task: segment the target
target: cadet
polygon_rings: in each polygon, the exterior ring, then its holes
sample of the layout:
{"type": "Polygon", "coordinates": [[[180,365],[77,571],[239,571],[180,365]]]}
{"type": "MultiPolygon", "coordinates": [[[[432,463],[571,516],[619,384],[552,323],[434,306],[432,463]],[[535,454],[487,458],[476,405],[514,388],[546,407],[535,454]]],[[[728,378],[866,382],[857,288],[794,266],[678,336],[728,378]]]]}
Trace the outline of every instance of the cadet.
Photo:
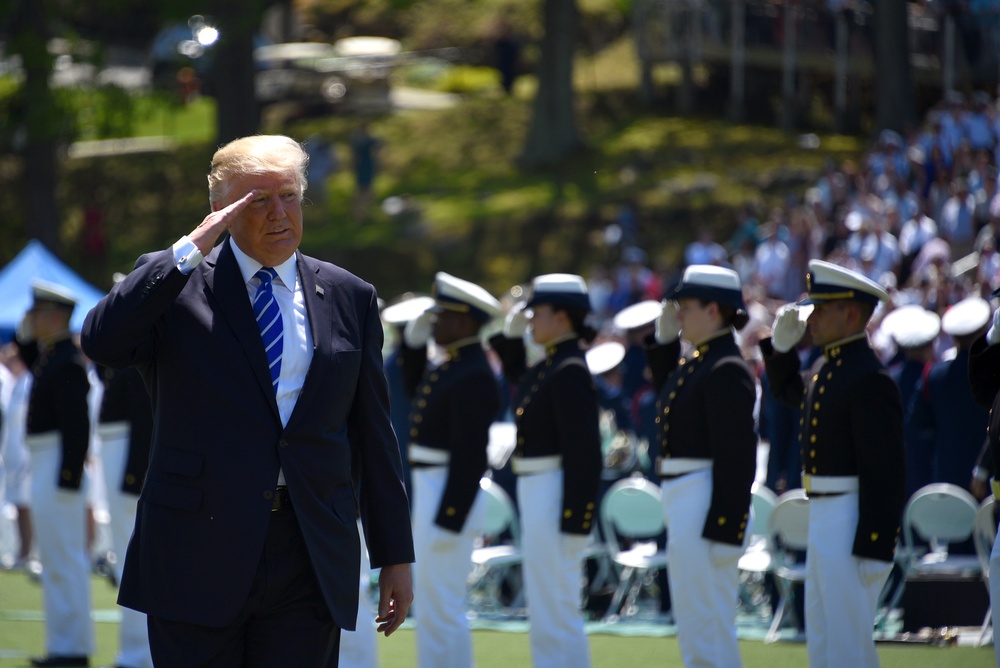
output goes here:
{"type": "Polygon", "coordinates": [[[806,561],[805,610],[810,668],[871,667],[879,664],[872,633],[878,597],[891,569],[905,499],[902,408],[897,387],[868,344],[865,328],[878,302],[889,298],[881,286],[857,273],[823,261],[812,260],[806,278],[808,297],[801,303],[782,306],[775,320],[772,337],[760,342],[772,392],[780,401],[800,403],[802,414],[799,438],[803,455],[803,485],[809,496],[809,524],[806,561]],[[823,347],[823,356],[802,376],[799,359],[793,349],[808,325],[814,345],[823,347]]]}
{"type": "Polygon", "coordinates": [[[517,388],[514,404],[517,439],[511,467],[517,476],[517,493],[522,529],[524,587],[530,614],[529,639],[533,665],[537,668],[571,667],[584,668],[590,665],[590,654],[581,611],[581,560],[597,518],[597,499],[602,463],[596,391],[581,344],[591,342],[596,333],[583,323],[591,308],[584,278],[568,274],[549,274],[534,278],[532,294],[524,309],[512,311],[503,334],[490,340],[504,362],[505,377],[517,388]],[[531,338],[544,349],[545,358],[526,370],[522,336],[530,318],[531,338]]]}
{"type": "MultiPolygon", "coordinates": [[[[1000,391],[1000,344],[1000,308],[993,313],[991,326],[985,335],[978,338],[972,345],[970,350],[969,377],[973,394],[977,402],[982,406],[990,409],[987,437],[987,441],[991,456],[994,475],[1000,470],[1000,391]]],[[[988,578],[993,615],[993,625],[996,629],[1000,612],[1000,533],[998,533],[990,557],[988,578]]],[[[1000,483],[994,477],[991,481],[994,498],[1000,503],[1000,483]]],[[[1000,668],[1000,643],[994,643],[996,665],[1000,668]]],[[[1000,296],[1000,289],[992,294],[991,299],[1000,296]]]]}
{"type": "Polygon", "coordinates": [[[498,413],[500,402],[499,390],[479,336],[481,328],[500,312],[500,303],[480,286],[439,271],[433,284],[434,306],[408,323],[404,332],[403,379],[411,397],[408,453],[414,494],[412,516],[415,552],[414,592],[420,602],[416,638],[419,665],[425,668],[468,668],[473,665],[472,646],[465,605],[466,581],[469,572],[474,539],[481,532],[485,514],[485,498],[479,495],[481,476],[486,472],[489,428],[498,413]],[[436,344],[445,350],[445,360],[436,366],[428,365],[427,344],[432,333],[436,344]]]}
{"type": "Polygon", "coordinates": [[[89,381],[83,355],[72,340],[69,325],[77,299],[61,286],[39,281],[32,285],[34,302],[27,315],[27,322],[38,344],[39,354],[33,369],[34,378],[28,403],[26,447],[30,450],[32,470],[31,499],[36,539],[43,571],[42,580],[47,656],[31,660],[32,666],[86,666],[95,646],[93,627],[90,620],[90,573],[86,534],[87,497],[84,470],[90,435],[88,408],[89,381]]]}
{"type": "Polygon", "coordinates": [[[657,418],[659,453],[657,472],[661,478],[665,518],[668,529],[668,575],[680,647],[685,665],[727,668],[741,665],[736,632],[736,604],[739,594],[738,561],[743,552],[756,467],[756,436],[753,413],[756,397],[755,378],[743,359],[734,337],[734,328],[740,329],[748,323],[738,274],[730,269],[707,265],[690,265],[656,321],[655,335],[647,340],[647,356],[659,397],[657,418]],[[680,336],[695,346],[689,357],[681,357],[680,336]]]}

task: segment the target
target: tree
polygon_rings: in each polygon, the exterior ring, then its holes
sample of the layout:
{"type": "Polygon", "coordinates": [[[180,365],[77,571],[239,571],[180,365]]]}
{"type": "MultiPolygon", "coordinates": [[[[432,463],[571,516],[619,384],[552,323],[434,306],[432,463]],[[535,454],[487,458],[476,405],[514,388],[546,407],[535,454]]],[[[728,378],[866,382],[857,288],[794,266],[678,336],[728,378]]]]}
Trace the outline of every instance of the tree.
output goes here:
{"type": "Polygon", "coordinates": [[[543,166],[560,161],[583,147],[583,143],[579,136],[575,118],[573,80],[573,57],[578,24],[578,12],[575,0],[543,0],[543,26],[544,32],[538,74],[538,87],[534,102],[533,118],[520,159],[522,165],[532,167],[543,166]]]}
{"type": "Polygon", "coordinates": [[[873,3],[874,11],[876,83],[876,124],[878,129],[891,129],[902,133],[915,118],[914,96],[909,56],[908,39],[907,0],[879,0],[873,3]]]}
{"type": "Polygon", "coordinates": [[[58,253],[61,249],[56,188],[58,181],[58,151],[60,137],[66,126],[66,114],[61,110],[48,84],[55,60],[48,51],[51,2],[44,0],[13,0],[3,3],[9,22],[8,27],[10,38],[7,52],[21,56],[24,79],[15,99],[14,142],[22,161],[22,190],[24,197],[25,227],[29,235],[39,239],[52,251],[58,253]]]}
{"type": "Polygon", "coordinates": [[[219,41],[215,48],[214,60],[210,76],[211,91],[216,100],[217,130],[217,141],[220,145],[236,138],[256,133],[259,129],[260,109],[255,92],[254,36],[260,26],[264,11],[272,2],[268,0],[215,0],[211,5],[220,33],[219,41]]]}

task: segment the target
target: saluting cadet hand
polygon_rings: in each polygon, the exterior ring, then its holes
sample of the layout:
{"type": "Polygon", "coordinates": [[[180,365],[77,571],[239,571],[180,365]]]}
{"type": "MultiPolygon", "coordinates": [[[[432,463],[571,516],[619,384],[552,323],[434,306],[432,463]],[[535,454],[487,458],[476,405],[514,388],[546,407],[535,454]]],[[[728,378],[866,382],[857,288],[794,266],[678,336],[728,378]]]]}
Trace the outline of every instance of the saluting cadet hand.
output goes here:
{"type": "Polygon", "coordinates": [[[526,330],[528,322],[528,317],[526,312],[522,303],[514,306],[508,314],[505,321],[504,332],[504,336],[508,338],[521,338],[526,330]]]}
{"type": "Polygon", "coordinates": [[[426,345],[431,335],[433,325],[435,318],[435,314],[428,310],[408,322],[404,330],[404,341],[407,346],[411,348],[420,348],[426,345]]]}
{"type": "Polygon", "coordinates": [[[800,318],[800,305],[791,302],[779,308],[772,329],[772,343],[774,350],[782,353],[787,352],[795,347],[804,334],[807,327],[806,321],[800,318]]]}
{"type": "Polygon", "coordinates": [[[655,337],[656,341],[662,344],[675,342],[678,339],[681,327],[677,315],[679,310],[679,306],[677,302],[672,300],[665,301],[660,315],[656,321],[655,326],[655,337]]]}
{"type": "Polygon", "coordinates": [[[987,333],[987,342],[992,345],[1000,342],[1000,307],[993,313],[992,324],[987,333]]]}

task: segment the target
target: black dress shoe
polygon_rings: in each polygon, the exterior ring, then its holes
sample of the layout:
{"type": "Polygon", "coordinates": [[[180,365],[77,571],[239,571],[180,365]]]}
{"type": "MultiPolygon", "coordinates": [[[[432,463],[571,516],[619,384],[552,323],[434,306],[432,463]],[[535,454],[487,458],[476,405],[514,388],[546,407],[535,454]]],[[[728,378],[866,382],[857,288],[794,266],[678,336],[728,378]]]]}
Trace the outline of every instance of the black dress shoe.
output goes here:
{"type": "Polygon", "coordinates": [[[32,658],[30,662],[32,667],[41,668],[69,668],[82,667],[87,668],[89,665],[89,658],[85,655],[64,656],[58,655],[50,655],[42,658],[32,658]]]}

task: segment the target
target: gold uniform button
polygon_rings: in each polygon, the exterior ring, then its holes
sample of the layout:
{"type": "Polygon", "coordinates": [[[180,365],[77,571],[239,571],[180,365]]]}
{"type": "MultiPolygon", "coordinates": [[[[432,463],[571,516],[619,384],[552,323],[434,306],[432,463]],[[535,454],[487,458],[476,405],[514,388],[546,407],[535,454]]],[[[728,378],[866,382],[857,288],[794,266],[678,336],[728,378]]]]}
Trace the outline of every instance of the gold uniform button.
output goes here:
{"type": "Polygon", "coordinates": [[[426,400],[422,399],[421,398],[418,402],[418,408],[424,408],[428,405],[427,404],[426,400]]]}
{"type": "Polygon", "coordinates": [[[724,526],[726,523],[726,518],[724,517],[719,517],[717,521],[719,526],[724,526]]]}
{"type": "Polygon", "coordinates": [[[430,380],[433,381],[437,381],[439,378],[439,374],[437,373],[432,373],[430,376],[430,380]]]}
{"type": "Polygon", "coordinates": [[[740,527],[741,529],[745,529],[746,527],[746,522],[741,522],[740,527]]]}
{"type": "Polygon", "coordinates": [[[683,386],[685,378],[680,378],[677,382],[677,386],[679,387],[683,386]]]}
{"type": "Polygon", "coordinates": [[[818,411],[820,408],[820,404],[819,402],[815,402],[813,408],[814,411],[818,411]]]}
{"type": "Polygon", "coordinates": [[[567,519],[571,518],[572,516],[572,511],[569,509],[565,509],[564,512],[563,517],[567,519]]]}
{"type": "Polygon", "coordinates": [[[518,416],[522,416],[524,412],[524,408],[523,407],[519,407],[516,411],[516,415],[518,416]]]}
{"type": "Polygon", "coordinates": [[[838,359],[836,363],[837,368],[838,367],[842,366],[843,361],[842,359],[838,359]]]}
{"type": "Polygon", "coordinates": [[[586,506],[586,509],[589,510],[594,510],[595,508],[596,507],[594,502],[588,502],[586,506]]]}
{"type": "Polygon", "coordinates": [[[817,474],[817,467],[813,466],[815,467],[812,467],[811,472],[813,475],[817,474]]]}
{"type": "Polygon", "coordinates": [[[126,483],[131,485],[135,483],[136,479],[135,475],[133,474],[127,474],[126,477],[126,483]]]}
{"type": "Polygon", "coordinates": [[[737,534],[737,538],[742,541],[744,534],[742,531],[737,534]]]}
{"type": "Polygon", "coordinates": [[[878,540],[879,534],[876,532],[872,532],[871,535],[871,541],[874,542],[878,540]]]}
{"type": "Polygon", "coordinates": [[[418,433],[418,430],[415,428],[411,428],[410,432],[410,436],[412,437],[416,437],[418,433]]]}
{"type": "Polygon", "coordinates": [[[589,521],[586,521],[582,523],[582,528],[587,529],[589,529],[591,524],[589,521]]]}
{"type": "Polygon", "coordinates": [[[819,379],[819,375],[817,374],[815,374],[812,378],[812,382],[814,382],[814,383],[819,379]]]}
{"type": "Polygon", "coordinates": [[[665,415],[669,415],[670,411],[670,407],[668,406],[664,408],[663,414],[665,415]]]}
{"type": "Polygon", "coordinates": [[[67,480],[67,481],[71,479],[71,472],[68,470],[63,470],[61,475],[63,480],[67,480]]]}
{"type": "Polygon", "coordinates": [[[446,515],[450,517],[455,516],[457,512],[455,508],[453,507],[448,507],[446,510],[446,515]]]}
{"type": "Polygon", "coordinates": [[[810,442],[812,443],[816,443],[817,439],[817,436],[814,434],[813,433],[810,437],[810,442]]]}
{"type": "Polygon", "coordinates": [[[655,423],[658,424],[660,424],[661,420],[660,416],[655,418],[655,423]]]}
{"type": "Polygon", "coordinates": [[[671,391],[669,395],[669,399],[672,400],[676,397],[676,393],[675,391],[671,391]]]}
{"type": "Polygon", "coordinates": [[[593,515],[593,513],[591,512],[586,512],[584,516],[585,520],[589,520],[592,519],[593,515]]]}
{"type": "Polygon", "coordinates": [[[814,449],[810,450],[810,456],[811,458],[815,458],[816,456],[816,451],[817,450],[814,449]]]}
{"type": "Polygon", "coordinates": [[[422,393],[426,395],[430,394],[431,392],[431,388],[428,386],[424,386],[422,390],[422,393]]]}
{"type": "Polygon", "coordinates": [[[832,379],[832,372],[828,372],[826,377],[828,381],[829,380],[832,379]]]}
{"type": "Polygon", "coordinates": [[[531,392],[537,392],[538,388],[538,386],[537,384],[533,384],[531,388],[531,392]]]}
{"type": "Polygon", "coordinates": [[[811,423],[812,426],[815,427],[818,425],[818,419],[816,418],[812,418],[811,423]]]}
{"type": "Polygon", "coordinates": [[[804,425],[804,418],[800,418],[800,422],[799,420],[800,426],[804,425]]]}
{"type": "Polygon", "coordinates": [[[819,394],[821,394],[821,395],[825,393],[825,386],[821,386],[819,389],[819,394]]]}

